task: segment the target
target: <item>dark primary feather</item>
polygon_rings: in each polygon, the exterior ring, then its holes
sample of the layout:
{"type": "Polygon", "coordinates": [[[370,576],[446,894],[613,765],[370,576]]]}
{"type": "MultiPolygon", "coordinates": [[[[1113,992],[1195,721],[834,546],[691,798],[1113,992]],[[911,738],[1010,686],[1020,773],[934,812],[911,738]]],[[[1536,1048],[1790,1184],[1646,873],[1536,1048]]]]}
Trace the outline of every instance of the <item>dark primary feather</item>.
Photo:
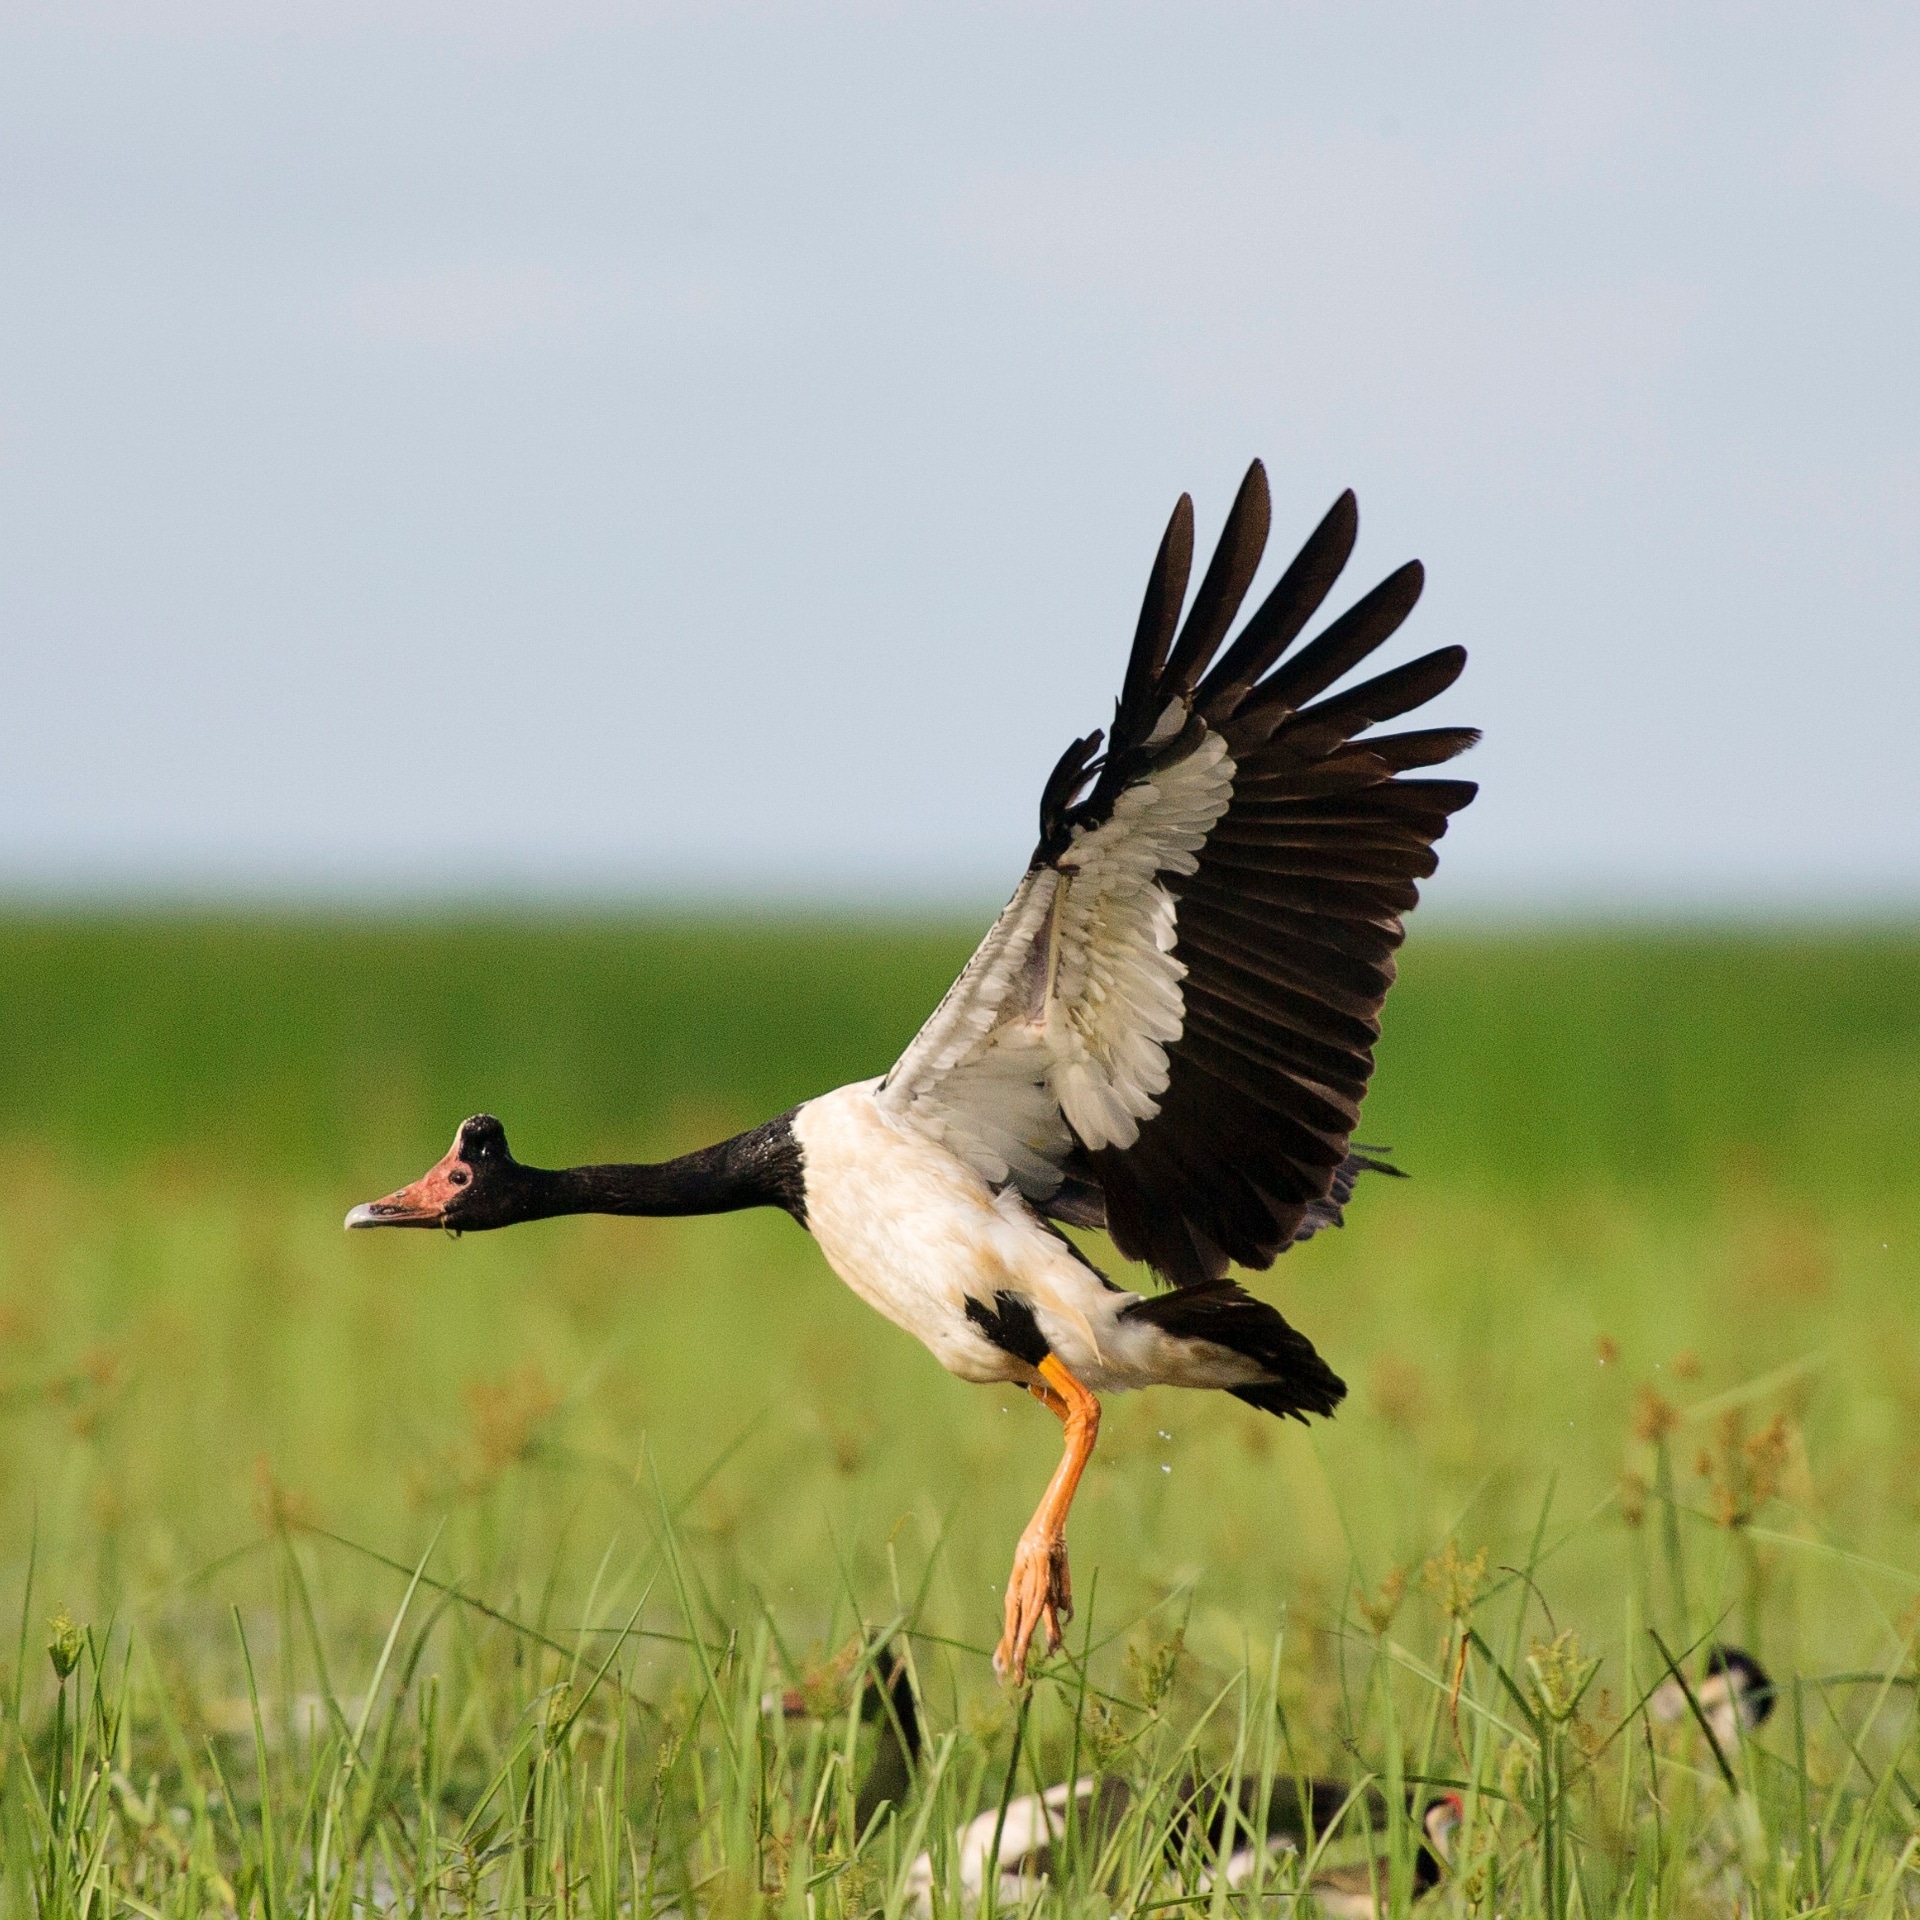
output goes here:
{"type": "Polygon", "coordinates": [[[1452,685],[1465,667],[1466,649],[1453,646],[1439,649],[1404,666],[1379,675],[1347,693],[1311,704],[1283,722],[1272,739],[1287,739],[1299,753],[1302,736],[1311,731],[1315,739],[1323,737],[1328,747],[1346,740],[1369,727],[1422,706],[1452,685]]]}
{"type": "Polygon", "coordinates": [[[1265,738],[1275,724],[1317,696],[1370,654],[1400,627],[1418,600],[1424,584],[1424,568],[1414,560],[1387,577],[1292,659],[1284,662],[1219,722],[1236,754],[1265,738]]]}
{"type": "MultiPolygon", "coordinates": [[[[1194,1310],[1253,1339],[1246,1294],[1217,1292],[1229,1262],[1262,1269],[1289,1245],[1339,1221],[1360,1172],[1397,1170],[1351,1145],[1407,912],[1436,863],[1435,844],[1476,791],[1468,781],[1395,777],[1452,758],[1479,738],[1472,728],[1435,728],[1369,738],[1367,729],[1424,705],[1459,677],[1465,651],[1445,647],[1338,693],[1328,691],[1395,633],[1418,599],[1424,575],[1417,561],[1397,569],[1291,656],[1288,651],[1324,601],[1353,547],[1358,515],[1350,492],[1338,500],[1238,636],[1220,650],[1257,566],[1269,516],[1266,479],[1257,462],[1246,478],[1184,625],[1178,615],[1191,560],[1192,505],[1183,495],[1156,558],[1104,761],[1094,760],[1098,738],[1076,742],[1048,783],[1039,860],[1058,857],[1076,826],[1097,827],[1128,786],[1195,749],[1208,727],[1223,734],[1235,762],[1233,800],[1199,852],[1197,872],[1160,875],[1177,904],[1175,957],[1185,966],[1183,1034],[1166,1048],[1170,1082],[1132,1147],[1074,1152],[1056,1213],[1083,1225],[1101,1217],[1119,1248],[1182,1287],[1209,1289],[1194,1310]],[[1176,697],[1193,709],[1184,730],[1145,745],[1176,697]]],[[[1315,1409],[1339,1388],[1293,1355],[1299,1369],[1273,1410],[1315,1409]]]]}
{"type": "Polygon", "coordinates": [[[1264,468],[1257,460],[1249,469],[1228,516],[1213,557],[1161,676],[1159,689],[1166,697],[1189,694],[1226,636],[1258,568],[1270,527],[1270,499],[1264,468]]]}
{"type": "Polygon", "coordinates": [[[1396,772],[1445,763],[1476,744],[1480,737],[1479,730],[1470,728],[1449,728],[1414,731],[1372,740],[1367,743],[1368,751],[1379,758],[1390,771],[1396,772]]]}
{"type": "Polygon", "coordinates": [[[1344,1224],[1344,1210],[1362,1173],[1374,1172],[1395,1178],[1406,1178],[1403,1170],[1378,1157],[1384,1149],[1362,1148],[1350,1153],[1337,1171],[1328,1194],[1310,1204],[1291,1244],[1298,1244],[1324,1228],[1338,1228],[1344,1224]]]}
{"type": "Polygon", "coordinates": [[[1193,538],[1193,506],[1190,496],[1182,494],[1174,509],[1151,571],[1113,729],[1116,747],[1121,743],[1123,726],[1142,737],[1150,730],[1155,714],[1148,712],[1177,625],[1190,573],[1193,538]]]}
{"type": "Polygon", "coordinates": [[[1351,554],[1358,530],[1357,500],[1351,489],[1341,495],[1233,644],[1198,689],[1195,706],[1209,722],[1236,709],[1250,687],[1281,657],[1324,601],[1351,554]]]}

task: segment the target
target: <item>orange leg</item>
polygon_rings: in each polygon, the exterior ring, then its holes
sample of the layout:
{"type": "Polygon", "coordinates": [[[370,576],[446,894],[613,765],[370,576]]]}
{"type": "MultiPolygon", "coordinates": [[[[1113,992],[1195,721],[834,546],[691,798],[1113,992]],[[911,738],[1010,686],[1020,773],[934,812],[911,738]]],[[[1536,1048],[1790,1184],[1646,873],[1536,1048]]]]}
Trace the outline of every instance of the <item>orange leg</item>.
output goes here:
{"type": "Polygon", "coordinates": [[[1049,1654],[1060,1646],[1062,1624],[1072,1616],[1072,1603],[1064,1527],[1078,1484],[1096,1443],[1100,1421],[1100,1402],[1051,1353],[1038,1366],[1042,1379],[1030,1389],[1064,1424],[1064,1454],[1033,1516],[1018,1543],[1006,1591],[1004,1633],[993,1660],[997,1674],[1015,1687],[1025,1684],[1027,1654],[1034,1632],[1044,1623],[1049,1654]]]}

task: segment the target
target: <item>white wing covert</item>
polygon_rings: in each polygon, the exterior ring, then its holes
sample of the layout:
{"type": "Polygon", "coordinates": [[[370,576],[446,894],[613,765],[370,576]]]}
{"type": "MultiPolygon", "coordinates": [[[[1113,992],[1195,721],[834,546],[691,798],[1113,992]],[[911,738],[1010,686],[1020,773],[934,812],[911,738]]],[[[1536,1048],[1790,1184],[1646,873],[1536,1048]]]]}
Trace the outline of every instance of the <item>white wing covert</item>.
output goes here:
{"type": "Polygon", "coordinates": [[[997,1186],[1013,1180],[1029,1198],[1043,1202],[1057,1191],[1072,1142],[1058,1106],[1046,1090],[1045,1003],[1055,903],[1062,876],[1050,867],[1034,867],[1028,874],[942,1002],[884,1081],[878,1095],[882,1108],[913,1120],[997,1186]]]}
{"type": "Polygon", "coordinates": [[[996,1185],[1012,1179],[1029,1198],[1044,1202],[1057,1192],[1075,1140],[1088,1149],[1132,1145],[1168,1083],[1166,1046],[1183,1028],[1179,981],[1187,971],[1175,953],[1176,907],[1160,876],[1196,871],[1195,855],[1231,798],[1233,763],[1220,736],[1209,734],[1190,753],[1121,793],[1110,817],[1096,826],[1078,825],[1054,864],[1034,866],[945,998],[888,1076],[878,1096],[883,1107],[916,1121],[996,1185]]]}

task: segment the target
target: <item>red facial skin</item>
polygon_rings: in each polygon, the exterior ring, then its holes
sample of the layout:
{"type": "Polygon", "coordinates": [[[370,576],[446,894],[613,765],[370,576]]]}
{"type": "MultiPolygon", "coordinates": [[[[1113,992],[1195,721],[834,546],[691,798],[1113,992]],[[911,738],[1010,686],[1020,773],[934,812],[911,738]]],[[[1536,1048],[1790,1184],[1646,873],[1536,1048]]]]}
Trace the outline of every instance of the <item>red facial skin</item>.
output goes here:
{"type": "Polygon", "coordinates": [[[1438,1795],[1430,1806],[1427,1817],[1430,1839],[1443,1860],[1447,1858],[1453,1834],[1465,1822],[1466,1810],[1464,1799],[1458,1792],[1446,1791],[1438,1795]],[[1450,1811],[1451,1819],[1441,1824],[1442,1832],[1433,1832],[1435,1812],[1443,1807],[1450,1811]]]}
{"type": "Polygon", "coordinates": [[[345,1222],[349,1228],[393,1227],[433,1228],[443,1226],[445,1209],[472,1180],[471,1169],[463,1162],[457,1146],[417,1181],[383,1198],[354,1208],[345,1222]]]}

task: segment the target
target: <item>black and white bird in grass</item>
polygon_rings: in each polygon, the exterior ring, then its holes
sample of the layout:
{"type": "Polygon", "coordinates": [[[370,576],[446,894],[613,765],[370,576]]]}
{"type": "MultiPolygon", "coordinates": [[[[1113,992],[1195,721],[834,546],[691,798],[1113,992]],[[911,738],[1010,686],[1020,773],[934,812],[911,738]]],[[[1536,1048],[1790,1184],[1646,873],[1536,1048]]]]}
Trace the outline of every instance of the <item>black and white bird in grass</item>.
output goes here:
{"type": "Polygon", "coordinates": [[[1648,1710],[1655,1722],[1674,1725],[1698,1714],[1722,1753],[1733,1751],[1744,1736],[1755,1731],[1769,1718],[1776,1704],[1776,1685],[1754,1657],[1736,1646],[1713,1645],[1707,1650],[1700,1680],[1691,1688],[1692,1698],[1677,1676],[1665,1679],[1648,1698],[1648,1710]]]}
{"type": "Polygon", "coordinates": [[[1036,852],[1010,902],[930,1019],[887,1073],[819,1096],[747,1133],[665,1164],[536,1169],[514,1161],[499,1121],[476,1115],[422,1180],[350,1213],[347,1225],[482,1230],[565,1213],[692,1214],[774,1205],[804,1224],[844,1281],[964,1380],[1022,1384],[1063,1422],[1066,1450],[1014,1557],[996,1666],[1019,1684],[1036,1631],[1051,1651],[1072,1608],[1064,1524],[1099,1430],[1099,1394],[1157,1385],[1222,1390],[1276,1415],[1332,1414],[1345,1387],[1304,1336],[1228,1275],[1230,1266],[1259,1269],[1320,1228],[1338,1224],[1358,1173],[1382,1164],[1351,1145],[1404,925],[1450,816],[1474,797],[1470,782],[1402,776],[1453,759],[1478,736],[1457,726],[1374,734],[1453,684],[1465,650],[1447,646],[1346,689],[1329,691],[1396,631],[1419,597],[1423,570],[1409,562],[1295,649],[1349,557],[1358,525],[1353,494],[1341,496],[1235,638],[1228,636],[1259,565],[1270,523],[1266,473],[1254,463],[1190,605],[1193,506],[1181,497],[1155,558],[1111,730],[1074,741],[1043,785],[1036,852]],[[1151,1268],[1170,1290],[1136,1293],[1105,1278],[1060,1229],[1104,1227],[1122,1254],[1151,1268]]]}
{"type": "MultiPolygon", "coordinates": [[[[1331,1837],[1379,1839],[1386,1829],[1386,1800],[1379,1789],[1288,1774],[1264,1782],[1246,1775],[1235,1783],[1189,1774],[1167,1784],[1172,1804],[1157,1812],[1122,1775],[1109,1772],[1026,1793],[1013,1793],[956,1831],[944,1862],[948,1889],[968,1911],[995,1879],[1000,1909],[1024,1906],[1061,1872],[1063,1841],[1079,1853],[1081,1871],[1112,1896],[1134,1872],[1125,1847],[1114,1845],[1131,1819],[1157,1837],[1169,1869],[1190,1859],[1198,1892],[1247,1887],[1290,1855],[1308,1858],[1308,1891],[1327,1920],[1375,1920],[1389,1908],[1390,1863],[1369,1845],[1365,1859],[1323,1863],[1321,1852],[1331,1837]]],[[[880,1730],[851,1814],[854,1835],[869,1838],[883,1808],[904,1805],[922,1758],[922,1728],[911,1665],[895,1646],[860,1681],[857,1713],[880,1730]]],[[[1406,1890],[1415,1900],[1439,1885],[1468,1804],[1446,1788],[1421,1807],[1409,1796],[1406,1812],[1419,1816],[1420,1836],[1406,1890]]],[[[906,1868],[904,1909],[917,1915],[933,1913],[942,1867],[929,1850],[906,1868]]],[[[807,1696],[795,1690],[768,1695],[768,1706],[793,1719],[813,1712],[807,1696]]]]}
{"type": "MultiPolygon", "coordinates": [[[[1029,1903],[1065,1868],[1063,1842],[1078,1851],[1081,1875],[1116,1895],[1135,1869],[1119,1839],[1131,1820],[1153,1833],[1170,1869],[1188,1859],[1198,1892],[1242,1889],[1280,1868],[1284,1855],[1307,1859],[1306,1888],[1327,1920],[1374,1920],[1390,1908],[1390,1863],[1373,1845],[1387,1829],[1385,1795],[1334,1779],[1288,1776],[1209,1781],[1191,1772],[1165,1784],[1172,1803],[1156,1811],[1122,1774],[1108,1772],[1009,1797],[959,1828],[943,1861],[924,1851],[906,1869],[904,1908],[915,1915],[936,1911],[935,1889],[944,1884],[962,1910],[973,1909],[993,1879],[1001,1910],[1029,1903]],[[1320,1857],[1329,1840],[1351,1841],[1364,1835],[1370,1843],[1364,1858],[1329,1864],[1320,1857]]],[[[879,1727],[874,1753],[854,1805],[854,1833],[867,1840],[884,1808],[904,1804],[921,1761],[923,1737],[910,1663],[896,1647],[864,1675],[858,1694],[858,1717],[879,1727]]],[[[1439,1886],[1466,1809],[1460,1793],[1444,1789],[1422,1806],[1410,1795],[1406,1811],[1418,1817],[1421,1837],[1412,1855],[1408,1894],[1415,1899],[1439,1886]]],[[[811,1715],[814,1705],[802,1690],[770,1694],[765,1705],[791,1719],[811,1715]]]]}

